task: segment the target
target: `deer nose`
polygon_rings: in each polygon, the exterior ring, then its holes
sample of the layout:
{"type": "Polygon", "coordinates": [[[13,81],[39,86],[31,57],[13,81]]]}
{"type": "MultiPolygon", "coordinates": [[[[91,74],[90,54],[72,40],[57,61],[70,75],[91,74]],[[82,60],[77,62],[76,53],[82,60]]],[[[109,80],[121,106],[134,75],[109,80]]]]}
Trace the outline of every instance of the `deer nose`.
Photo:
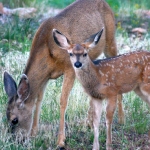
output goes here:
{"type": "Polygon", "coordinates": [[[18,124],[18,118],[14,118],[11,122],[13,126],[14,125],[18,124]]]}
{"type": "Polygon", "coordinates": [[[82,65],[83,64],[79,62],[75,62],[77,63],[74,63],[74,65],[76,68],[80,68],[82,65]]]}

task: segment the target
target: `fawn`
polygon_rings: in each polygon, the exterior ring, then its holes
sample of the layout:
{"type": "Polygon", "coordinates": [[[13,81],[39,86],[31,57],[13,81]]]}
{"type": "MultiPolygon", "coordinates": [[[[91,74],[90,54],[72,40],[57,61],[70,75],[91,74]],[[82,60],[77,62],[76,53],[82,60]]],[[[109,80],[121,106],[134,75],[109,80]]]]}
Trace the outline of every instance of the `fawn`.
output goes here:
{"type": "Polygon", "coordinates": [[[111,150],[112,138],[112,130],[111,132],[112,125],[113,115],[116,108],[117,99],[117,95],[120,94],[132,91],[133,89],[136,94],[150,105],[150,95],[149,97],[150,91],[150,52],[146,51],[141,51],[133,52],[115,57],[102,60],[97,60],[94,64],[88,55],[92,48],[94,48],[98,43],[102,34],[104,29],[87,39],[84,43],[80,44],[72,44],[67,37],[54,28],[53,30],[53,36],[56,43],[60,48],[67,50],[70,55],[70,59],[76,75],[78,79],[82,85],[87,94],[92,98],[91,103],[93,111],[93,118],[92,122],[94,131],[94,135],[93,150],[99,150],[100,146],[98,141],[99,133],[99,126],[100,118],[102,110],[102,103],[104,99],[107,99],[106,116],[106,126],[107,130],[106,149],[111,150]]]}
{"type": "MultiPolygon", "coordinates": [[[[12,77],[7,73],[4,74],[4,81],[5,89],[9,99],[7,110],[8,121],[13,125],[13,132],[17,134],[17,131],[23,129],[27,135],[35,136],[38,132],[38,128],[41,104],[46,85],[49,79],[55,79],[63,75],[64,75],[62,87],[62,91],[60,101],[60,121],[58,139],[58,146],[62,147],[66,144],[64,143],[65,137],[65,115],[68,99],[69,94],[71,89],[72,89],[75,77],[75,74],[73,69],[67,52],[65,51],[63,52],[55,43],[53,39],[52,32],[53,28],[57,28],[62,32],[74,43],[78,43],[79,41],[83,41],[90,35],[94,32],[97,32],[104,26],[106,30],[101,39],[101,42],[91,51],[90,51],[89,55],[92,60],[96,59],[102,52],[108,57],[115,56],[117,55],[117,51],[115,39],[115,21],[113,13],[111,9],[108,5],[104,0],[78,0],[73,3],[59,13],[55,16],[48,19],[42,23],[35,35],[32,44],[28,61],[25,68],[26,69],[22,72],[26,75],[23,75],[17,88],[16,84],[12,77]],[[32,117],[34,112],[34,120],[32,117]],[[18,91],[19,88],[23,91],[18,91]],[[18,106],[19,104],[24,107],[18,106]],[[18,99],[20,102],[18,105],[18,99]],[[18,107],[21,108],[23,109],[18,109],[18,107]],[[28,113],[25,111],[28,110],[28,113]],[[25,119],[28,118],[28,121],[25,119]]],[[[119,117],[121,122],[123,122],[123,117],[122,102],[120,98],[120,113],[119,117]]]]}

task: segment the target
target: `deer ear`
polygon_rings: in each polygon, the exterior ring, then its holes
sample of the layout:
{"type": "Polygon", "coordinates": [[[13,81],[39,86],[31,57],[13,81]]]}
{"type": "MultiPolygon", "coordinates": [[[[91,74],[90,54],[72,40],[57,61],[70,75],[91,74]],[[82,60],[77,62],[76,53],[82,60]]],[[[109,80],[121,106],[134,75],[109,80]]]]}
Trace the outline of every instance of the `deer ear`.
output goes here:
{"type": "Polygon", "coordinates": [[[23,74],[20,81],[17,92],[18,96],[20,101],[23,102],[28,98],[30,92],[30,88],[28,79],[26,75],[24,74],[23,74]]]}
{"type": "Polygon", "coordinates": [[[16,83],[9,73],[8,74],[5,70],[4,75],[4,88],[6,92],[6,94],[7,94],[9,98],[11,98],[16,95],[17,95],[17,87],[16,83]]]}
{"type": "Polygon", "coordinates": [[[60,48],[68,50],[70,47],[70,42],[67,38],[67,37],[57,30],[55,29],[53,29],[53,37],[55,42],[60,48]]]}
{"type": "Polygon", "coordinates": [[[91,36],[90,35],[90,39],[89,37],[85,42],[85,46],[86,44],[89,49],[90,47],[90,49],[95,47],[98,43],[100,39],[104,29],[103,27],[102,30],[95,34],[91,36]]]}

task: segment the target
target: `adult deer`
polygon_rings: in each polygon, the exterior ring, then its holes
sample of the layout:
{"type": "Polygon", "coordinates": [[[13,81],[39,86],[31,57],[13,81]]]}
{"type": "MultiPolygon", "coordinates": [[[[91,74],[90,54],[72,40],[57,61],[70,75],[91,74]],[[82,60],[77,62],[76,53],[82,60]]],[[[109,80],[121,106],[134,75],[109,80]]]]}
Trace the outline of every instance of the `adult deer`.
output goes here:
{"type": "MultiPolygon", "coordinates": [[[[13,124],[13,131],[16,132],[23,128],[27,135],[36,135],[38,130],[38,126],[40,110],[41,102],[46,84],[49,79],[55,79],[64,74],[62,90],[60,101],[60,122],[58,140],[58,144],[61,148],[64,146],[65,134],[65,114],[69,93],[73,86],[75,75],[74,71],[70,62],[69,56],[67,52],[60,49],[55,43],[53,39],[52,32],[53,28],[57,28],[67,36],[69,40],[74,43],[78,43],[85,40],[90,34],[97,32],[104,26],[105,30],[101,40],[98,45],[93,51],[90,51],[89,55],[92,60],[96,58],[103,52],[108,57],[117,55],[116,45],[114,36],[115,32],[115,23],[113,14],[110,8],[107,3],[103,0],[78,0],[69,6],[57,15],[45,21],[39,28],[33,40],[29,58],[25,69],[24,73],[17,90],[16,83],[8,73],[4,73],[4,81],[6,93],[8,94],[9,100],[7,111],[9,123],[13,124]],[[36,104],[34,116],[34,119],[32,119],[32,115],[33,109],[35,104],[36,104]]],[[[121,108],[120,119],[123,123],[123,112],[121,108]]]]}
{"type": "Polygon", "coordinates": [[[122,55],[112,58],[101,60],[97,60],[94,65],[89,56],[91,49],[95,47],[98,43],[103,31],[103,29],[99,32],[85,41],[84,43],[80,44],[74,44],[64,35],[55,29],[54,28],[53,33],[54,39],[57,45],[61,48],[67,50],[70,55],[70,59],[76,75],[82,85],[87,93],[92,99],[91,102],[93,110],[93,121],[94,135],[93,150],[99,150],[99,144],[98,140],[99,134],[99,126],[100,118],[102,110],[102,103],[104,99],[107,99],[106,116],[106,126],[107,130],[106,149],[111,150],[112,138],[112,130],[111,132],[112,125],[113,115],[116,108],[117,99],[117,95],[120,94],[132,91],[132,90],[142,99],[147,102],[150,107],[150,52],[144,51],[130,52],[132,53],[122,55]]]}

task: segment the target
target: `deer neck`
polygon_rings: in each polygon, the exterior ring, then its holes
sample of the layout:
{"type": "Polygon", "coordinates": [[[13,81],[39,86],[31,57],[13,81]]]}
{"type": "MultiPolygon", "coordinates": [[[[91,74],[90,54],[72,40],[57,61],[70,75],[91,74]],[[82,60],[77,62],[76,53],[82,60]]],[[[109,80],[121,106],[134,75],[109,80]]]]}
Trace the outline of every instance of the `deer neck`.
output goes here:
{"type": "Polygon", "coordinates": [[[44,50],[43,48],[43,53],[41,56],[40,52],[36,52],[38,53],[34,54],[34,57],[32,57],[33,55],[30,56],[25,70],[24,72],[27,76],[29,81],[30,89],[30,94],[28,100],[27,98],[27,103],[34,103],[36,99],[41,92],[43,93],[45,87],[48,80],[49,80],[50,68],[49,56],[47,50],[44,50]]]}
{"type": "Polygon", "coordinates": [[[93,88],[97,87],[97,86],[99,83],[99,78],[97,73],[97,69],[95,65],[94,65],[92,61],[90,61],[84,65],[81,69],[75,69],[75,72],[78,79],[80,81],[84,88],[89,87],[93,88]]]}

